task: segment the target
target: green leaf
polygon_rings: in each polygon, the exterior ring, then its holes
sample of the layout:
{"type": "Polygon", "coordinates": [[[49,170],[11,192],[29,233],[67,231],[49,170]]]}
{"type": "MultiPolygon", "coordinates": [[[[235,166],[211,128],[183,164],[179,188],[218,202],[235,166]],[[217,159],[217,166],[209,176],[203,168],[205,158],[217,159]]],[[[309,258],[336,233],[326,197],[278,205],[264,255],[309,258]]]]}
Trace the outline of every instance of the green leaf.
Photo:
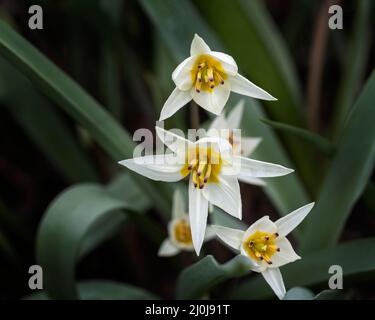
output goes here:
{"type": "Polygon", "coordinates": [[[332,155],[334,151],[333,144],[327,139],[315,133],[302,128],[297,127],[287,124],[266,119],[261,119],[261,121],[273,128],[295,136],[300,139],[310,144],[317,149],[324,153],[328,155],[332,155]]]}
{"type": "Polygon", "coordinates": [[[210,255],[204,258],[193,265],[185,269],[179,276],[177,286],[177,292],[176,294],[178,299],[188,299],[201,298],[203,294],[209,291],[214,286],[230,278],[236,277],[240,277],[250,272],[251,263],[248,258],[241,256],[237,256],[226,263],[221,265],[210,255]]]}
{"type": "MultiPolygon", "coordinates": [[[[87,281],[80,282],[77,286],[80,298],[84,300],[144,300],[157,299],[156,296],[140,288],[131,285],[110,281],[91,280],[87,281]]],[[[46,292],[42,291],[30,295],[25,297],[24,299],[29,300],[46,300],[50,299],[46,292]]]]}
{"type": "Polygon", "coordinates": [[[95,181],[99,179],[94,167],[87,156],[78,144],[76,139],[63,120],[59,113],[43,99],[32,87],[29,81],[25,78],[16,70],[10,66],[7,62],[0,58],[0,73],[4,80],[4,88],[3,99],[9,111],[25,133],[41,151],[56,169],[70,182],[95,181]]]}
{"type": "Polygon", "coordinates": [[[375,128],[374,124],[375,114],[375,109],[373,106],[375,102],[375,70],[367,82],[351,113],[339,142],[337,146],[337,150],[329,168],[321,189],[315,209],[308,219],[309,221],[301,245],[304,252],[315,250],[334,245],[338,240],[351,210],[362,193],[373,171],[375,158],[375,128]]]}
{"type": "Polygon", "coordinates": [[[301,287],[294,287],[287,291],[283,299],[284,300],[311,300],[315,297],[314,296],[313,292],[305,288],[301,287]]]}
{"type": "MultiPolygon", "coordinates": [[[[0,53],[32,79],[32,82],[36,85],[50,98],[66,111],[70,115],[87,129],[96,140],[111,156],[116,161],[126,158],[131,158],[134,145],[130,136],[113,118],[110,114],[89,95],[75,82],[51,62],[41,53],[13,30],[5,23],[0,20],[0,53]]],[[[161,213],[166,214],[169,210],[169,203],[166,197],[161,194],[155,183],[145,179],[146,178],[134,174],[134,178],[146,193],[151,197],[161,213]]]]}
{"type": "Polygon", "coordinates": [[[105,225],[110,222],[112,227],[113,219],[119,221],[120,210],[134,210],[132,206],[125,202],[117,199],[102,187],[92,184],[81,184],[68,189],[56,198],[50,205],[44,215],[38,231],[37,242],[37,260],[44,270],[44,284],[47,291],[51,298],[58,299],[74,299],[78,298],[78,293],[75,284],[75,266],[83,250],[86,252],[94,247],[93,245],[84,244],[84,238],[89,239],[90,242],[98,243],[98,241],[86,236],[89,235],[96,235],[98,227],[106,229],[105,225]]]}
{"type": "Polygon", "coordinates": [[[343,73],[339,87],[337,97],[335,101],[333,115],[334,119],[333,127],[336,137],[340,134],[344,127],[350,111],[358,91],[365,72],[368,53],[369,53],[369,28],[371,13],[372,12],[371,8],[373,4],[371,0],[363,0],[357,2],[357,12],[353,23],[354,27],[346,50],[346,58],[343,67],[343,73]]]}
{"type": "MultiPolygon", "coordinates": [[[[282,273],[286,287],[321,285],[325,287],[328,285],[328,281],[332,274],[328,273],[330,266],[337,265],[342,267],[344,279],[344,283],[348,283],[349,279],[356,276],[358,281],[363,281],[367,282],[371,279],[375,277],[375,238],[368,238],[340,244],[332,248],[328,248],[306,255],[302,255],[302,259],[280,268],[282,273]]],[[[263,299],[275,296],[261,275],[254,278],[243,281],[233,292],[231,298],[236,299],[263,299]]]]}

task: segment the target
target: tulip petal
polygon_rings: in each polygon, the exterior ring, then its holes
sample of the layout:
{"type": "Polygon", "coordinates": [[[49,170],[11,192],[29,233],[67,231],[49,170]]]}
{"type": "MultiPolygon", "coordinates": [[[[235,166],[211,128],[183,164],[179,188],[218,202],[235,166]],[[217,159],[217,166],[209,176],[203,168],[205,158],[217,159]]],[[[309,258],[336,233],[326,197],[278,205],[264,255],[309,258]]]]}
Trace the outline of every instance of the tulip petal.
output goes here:
{"type": "Polygon", "coordinates": [[[179,64],[173,72],[172,75],[172,79],[177,87],[181,90],[184,91],[188,90],[193,86],[193,82],[191,76],[191,71],[195,62],[196,57],[189,57],[179,64]]]}
{"type": "Polygon", "coordinates": [[[185,200],[180,190],[175,190],[174,195],[173,193],[172,210],[172,217],[173,219],[177,219],[181,218],[185,216],[187,212],[185,208],[185,200]]]}
{"type": "Polygon", "coordinates": [[[232,248],[236,250],[240,250],[242,244],[242,240],[244,235],[244,231],[236,229],[226,227],[217,225],[212,225],[212,227],[216,233],[219,238],[225,243],[232,248]]]}
{"type": "Polygon", "coordinates": [[[210,126],[207,135],[210,136],[220,136],[220,130],[227,129],[229,129],[229,126],[223,114],[222,114],[219,116],[215,117],[210,126]]]}
{"type": "Polygon", "coordinates": [[[247,240],[246,239],[257,231],[267,232],[270,233],[274,233],[278,230],[276,224],[269,219],[269,216],[265,216],[259,219],[254,223],[245,231],[243,241],[247,240]]]}
{"type": "Polygon", "coordinates": [[[213,183],[209,183],[203,188],[203,193],[207,200],[216,206],[220,208],[231,215],[239,219],[243,218],[242,217],[242,206],[240,190],[238,181],[236,176],[225,176],[221,175],[218,182],[213,183]]]}
{"type": "Polygon", "coordinates": [[[228,128],[233,129],[239,129],[241,126],[242,119],[244,106],[245,101],[242,98],[236,105],[231,112],[230,111],[227,117],[227,122],[229,126],[228,128]]]}
{"type": "Polygon", "coordinates": [[[237,74],[238,70],[237,64],[236,63],[232,56],[229,55],[221,52],[219,52],[212,51],[208,54],[220,62],[223,68],[225,73],[231,76],[235,76],[237,74]]]}
{"type": "Polygon", "coordinates": [[[302,258],[301,257],[297,255],[288,239],[284,238],[280,238],[278,242],[277,240],[277,245],[280,250],[281,251],[277,252],[271,257],[272,265],[269,266],[269,268],[279,267],[294,261],[295,261],[302,258]]]}
{"type": "Polygon", "coordinates": [[[207,241],[209,241],[215,238],[216,237],[216,233],[212,227],[213,226],[207,225],[204,239],[205,243],[207,241]]]}
{"type": "Polygon", "coordinates": [[[207,222],[208,210],[208,202],[203,195],[203,191],[198,188],[195,188],[192,181],[192,178],[190,178],[189,185],[189,215],[192,237],[194,247],[197,255],[199,255],[204,239],[207,222]]]}
{"type": "Polygon", "coordinates": [[[240,165],[238,169],[240,178],[253,177],[274,177],[286,175],[294,171],[294,170],[285,167],[280,165],[256,160],[242,157],[234,157],[235,163],[240,165]]]}
{"type": "Polygon", "coordinates": [[[257,186],[266,186],[266,181],[260,178],[248,177],[239,177],[238,180],[244,183],[245,183],[257,186]]]}
{"type": "Polygon", "coordinates": [[[285,216],[281,218],[275,222],[278,228],[278,232],[280,236],[284,237],[287,235],[301,223],[314,206],[315,203],[311,203],[299,208],[285,216]]]}
{"type": "Polygon", "coordinates": [[[231,90],[236,93],[255,98],[266,100],[278,100],[264,90],[257,86],[241,75],[237,73],[237,75],[230,77],[231,86],[231,90]]]}
{"type": "Polygon", "coordinates": [[[175,255],[181,251],[175,246],[172,243],[169,239],[165,239],[162,243],[160,247],[158,252],[158,256],[162,257],[166,257],[175,255]]]}
{"type": "Polygon", "coordinates": [[[241,156],[246,157],[248,157],[257,147],[262,140],[262,138],[257,138],[243,137],[241,140],[241,156]]]}
{"type": "Polygon", "coordinates": [[[263,276],[266,281],[270,286],[280,300],[283,299],[284,295],[285,295],[286,291],[281,272],[280,272],[279,268],[267,268],[265,271],[261,272],[263,276]]]}
{"type": "Polygon", "coordinates": [[[183,91],[176,87],[168,98],[166,102],[164,104],[160,114],[160,119],[158,120],[162,121],[170,117],[190,101],[191,101],[192,97],[191,98],[190,90],[186,91],[183,91]]]}
{"type": "Polygon", "coordinates": [[[191,44],[190,53],[191,57],[192,56],[198,55],[210,52],[211,50],[207,44],[205,42],[199,35],[195,34],[191,44]]]}
{"type": "Polygon", "coordinates": [[[194,148],[194,143],[188,140],[183,137],[176,134],[172,132],[159,127],[155,127],[156,129],[157,134],[160,140],[172,151],[178,155],[184,160],[186,160],[184,158],[186,153],[189,148],[194,148]]]}
{"type": "Polygon", "coordinates": [[[176,158],[174,155],[171,154],[167,155],[153,155],[147,156],[124,160],[118,163],[137,173],[151,179],[156,181],[175,182],[180,180],[184,177],[180,172],[183,166],[176,158]]]}
{"type": "Polygon", "coordinates": [[[218,86],[214,88],[212,92],[204,91],[197,92],[194,88],[190,91],[193,98],[196,103],[200,106],[206,110],[215,114],[216,115],[220,115],[229,97],[230,93],[230,87],[227,80],[223,85],[219,84],[218,86]]]}

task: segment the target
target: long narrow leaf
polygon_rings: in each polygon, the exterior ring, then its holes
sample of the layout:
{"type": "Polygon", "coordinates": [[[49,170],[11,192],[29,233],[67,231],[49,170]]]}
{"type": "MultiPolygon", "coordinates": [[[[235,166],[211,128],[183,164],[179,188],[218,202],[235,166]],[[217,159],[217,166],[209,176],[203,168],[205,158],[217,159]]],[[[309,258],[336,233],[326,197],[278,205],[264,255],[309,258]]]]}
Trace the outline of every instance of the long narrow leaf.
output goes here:
{"type": "Polygon", "coordinates": [[[32,87],[29,81],[24,77],[6,61],[0,58],[0,75],[4,80],[4,88],[3,98],[11,113],[15,120],[56,169],[70,182],[97,181],[99,178],[92,164],[63,120],[59,113],[42,98],[32,87]]]}
{"type": "MultiPolygon", "coordinates": [[[[132,157],[132,152],[134,145],[130,136],[113,118],[110,114],[89,95],[75,82],[52,63],[41,53],[19,35],[8,25],[0,20],[0,53],[12,62],[21,70],[49,97],[86,128],[104,149],[116,160],[120,160],[127,157],[132,157]]],[[[160,210],[164,214],[169,211],[169,206],[165,196],[160,196],[160,192],[155,186],[155,184],[137,175],[133,175],[135,180],[153,200],[155,204],[160,210]]]]}
{"type": "Polygon", "coordinates": [[[375,128],[374,124],[375,114],[375,71],[374,71],[367,82],[351,113],[337,148],[336,154],[329,168],[320,193],[314,213],[309,218],[309,223],[303,238],[302,249],[306,252],[334,245],[337,241],[344,227],[346,221],[354,205],[362,193],[373,171],[375,159],[375,128]]]}
{"type": "Polygon", "coordinates": [[[310,144],[319,150],[328,155],[332,154],[334,150],[333,144],[327,139],[322,137],[315,133],[299,127],[297,127],[279,122],[273,121],[266,119],[262,119],[261,121],[273,128],[290,134],[295,136],[300,139],[310,144]]]}
{"type": "Polygon", "coordinates": [[[334,118],[334,133],[337,137],[344,127],[346,121],[363,77],[366,66],[369,42],[368,26],[370,22],[372,1],[370,0],[357,1],[357,12],[354,22],[354,26],[348,46],[346,59],[343,68],[343,75],[339,86],[338,93],[335,103],[333,116],[334,118]]]}
{"type": "Polygon", "coordinates": [[[212,287],[225,280],[230,278],[242,276],[250,272],[251,262],[245,257],[238,256],[226,263],[221,265],[220,266],[212,256],[206,256],[206,257],[183,271],[179,277],[177,287],[177,298],[182,299],[187,299],[200,298],[205,293],[209,291],[212,287]]]}
{"type": "Polygon", "coordinates": [[[114,219],[118,220],[119,210],[133,210],[132,206],[112,196],[102,187],[91,184],[83,184],[71,188],[63,193],[50,205],[45,214],[39,228],[37,242],[37,260],[44,270],[44,285],[50,297],[60,299],[75,299],[79,298],[77,289],[75,285],[75,266],[78,258],[81,254],[81,250],[91,249],[93,246],[83,245],[84,240],[95,228],[98,224],[102,226],[114,219]]]}

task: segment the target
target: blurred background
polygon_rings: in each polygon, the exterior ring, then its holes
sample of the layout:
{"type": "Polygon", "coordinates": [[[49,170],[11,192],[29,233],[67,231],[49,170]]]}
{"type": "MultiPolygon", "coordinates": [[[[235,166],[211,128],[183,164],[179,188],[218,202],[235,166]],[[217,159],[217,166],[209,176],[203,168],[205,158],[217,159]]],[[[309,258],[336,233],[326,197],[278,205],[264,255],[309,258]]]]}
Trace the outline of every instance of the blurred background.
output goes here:
{"type": "MultiPolygon", "coordinates": [[[[247,185],[242,186],[244,223],[249,224],[267,213],[274,219],[321,195],[323,182],[332,170],[332,160],[336,165],[336,174],[350,174],[350,158],[341,167],[335,156],[336,145],[340,145],[347,119],[375,65],[374,26],[374,6],[371,0],[316,1],[300,0],[229,1],[84,0],[35,1],[0,0],[0,18],[40,51],[95,99],[131,136],[137,128],[153,128],[163,103],[174,87],[170,74],[180,61],[189,55],[190,42],[195,32],[202,36],[212,48],[232,55],[238,63],[240,72],[279,99],[276,103],[260,103],[248,100],[247,113],[242,124],[246,135],[263,136],[264,140],[253,157],[267,161],[284,164],[296,169],[295,178],[281,178],[264,189],[247,185]],[[334,4],[342,5],[343,12],[343,30],[328,29],[328,7],[334,4]],[[28,9],[34,3],[43,7],[43,30],[30,30],[28,9]]],[[[31,293],[28,284],[28,267],[37,263],[37,236],[42,218],[50,203],[67,188],[78,183],[89,182],[104,185],[119,195],[140,187],[117,163],[123,154],[108,151],[92,132],[93,128],[82,123],[57,101],[44,86],[2,52],[0,61],[0,299],[20,299],[31,293]]],[[[184,253],[172,258],[157,258],[157,249],[167,234],[166,223],[169,212],[162,212],[141,186],[130,200],[139,204],[145,214],[140,217],[132,216],[119,224],[76,264],[76,279],[104,279],[127,283],[144,289],[162,298],[173,298],[177,279],[182,269],[199,260],[193,253],[184,253]]],[[[331,193],[333,209],[352,192],[357,195],[346,208],[344,219],[323,217],[320,224],[342,224],[333,242],[340,242],[373,236],[375,232],[375,189],[373,183],[373,151],[363,160],[363,167],[367,168],[358,187],[351,191],[347,180],[338,179],[333,186],[342,184],[344,190],[331,193]]],[[[374,281],[358,280],[347,286],[346,298],[375,298],[374,281]]],[[[185,107],[166,122],[166,127],[188,129],[190,120],[189,108],[185,107]]],[[[217,241],[211,241],[204,248],[220,262],[227,261],[234,255],[217,241]]],[[[348,145],[374,145],[374,133],[359,132],[355,140],[349,140],[348,145]]],[[[240,279],[227,281],[211,291],[211,298],[221,298],[225,288],[232,289],[240,279]]],[[[106,134],[107,118],[95,125],[106,134]]],[[[54,250],[54,236],[49,242],[52,257],[60,254],[54,250]]],[[[205,124],[210,117],[200,109],[200,119],[205,124]]],[[[171,189],[163,189],[166,200],[170,205],[171,189]]],[[[352,148],[353,161],[362,162],[355,157],[363,153],[352,148]]],[[[233,93],[228,109],[239,99],[233,93]]],[[[313,289],[327,286],[321,283],[312,284],[313,289]]],[[[375,99],[368,99],[374,108],[375,99]]],[[[86,101],[76,99],[78,105],[86,101]]]]}

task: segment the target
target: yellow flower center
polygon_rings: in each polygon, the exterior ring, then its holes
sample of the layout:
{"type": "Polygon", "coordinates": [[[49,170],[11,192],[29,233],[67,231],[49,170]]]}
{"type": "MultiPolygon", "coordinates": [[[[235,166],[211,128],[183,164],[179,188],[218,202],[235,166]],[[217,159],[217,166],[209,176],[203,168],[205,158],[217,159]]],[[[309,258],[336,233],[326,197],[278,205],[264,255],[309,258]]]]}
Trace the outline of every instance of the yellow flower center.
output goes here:
{"type": "Polygon", "coordinates": [[[197,58],[195,63],[191,71],[191,75],[192,81],[195,85],[195,89],[198,93],[202,91],[211,92],[220,84],[223,85],[225,80],[228,78],[220,62],[208,55],[202,54],[197,58]]]}
{"type": "Polygon", "coordinates": [[[192,243],[192,237],[191,232],[190,225],[185,219],[181,219],[175,224],[174,229],[174,235],[177,242],[187,245],[191,245],[192,243]]]}
{"type": "Polygon", "coordinates": [[[276,244],[276,238],[278,237],[278,233],[272,233],[257,231],[249,236],[243,243],[243,247],[248,255],[254,260],[263,261],[263,260],[269,264],[272,264],[271,258],[275,253],[280,251],[276,244]]]}
{"type": "Polygon", "coordinates": [[[218,176],[220,172],[223,160],[219,152],[215,151],[212,147],[208,147],[196,146],[196,147],[189,149],[187,153],[184,167],[180,171],[184,177],[191,173],[193,182],[195,188],[200,187],[198,188],[203,189],[206,184],[212,182],[219,182],[218,176]]]}

